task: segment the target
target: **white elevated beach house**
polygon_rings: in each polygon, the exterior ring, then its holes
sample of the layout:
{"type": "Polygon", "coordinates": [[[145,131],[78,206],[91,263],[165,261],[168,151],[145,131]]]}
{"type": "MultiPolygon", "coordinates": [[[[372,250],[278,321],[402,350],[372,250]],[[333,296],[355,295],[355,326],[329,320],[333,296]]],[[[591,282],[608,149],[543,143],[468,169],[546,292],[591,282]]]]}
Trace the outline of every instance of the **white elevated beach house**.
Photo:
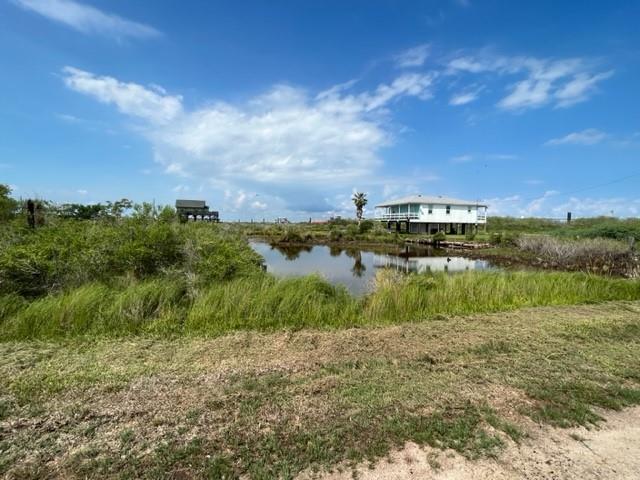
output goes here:
{"type": "Polygon", "coordinates": [[[463,200],[440,196],[413,195],[385,202],[375,206],[376,212],[375,219],[385,222],[389,230],[419,233],[433,234],[441,231],[448,234],[464,234],[477,231],[479,225],[485,225],[487,216],[487,205],[474,201],[463,200]]]}

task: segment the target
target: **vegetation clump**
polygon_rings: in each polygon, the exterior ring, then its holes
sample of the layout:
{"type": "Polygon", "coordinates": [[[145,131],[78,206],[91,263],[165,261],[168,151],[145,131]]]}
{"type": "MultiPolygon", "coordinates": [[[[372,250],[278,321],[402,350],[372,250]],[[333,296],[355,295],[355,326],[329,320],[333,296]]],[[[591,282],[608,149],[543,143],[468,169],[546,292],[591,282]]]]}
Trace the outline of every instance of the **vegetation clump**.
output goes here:
{"type": "Polygon", "coordinates": [[[616,273],[629,276],[637,276],[640,271],[640,261],[632,248],[626,243],[604,238],[574,240],[542,235],[535,236],[524,236],[517,239],[516,244],[521,250],[532,253],[551,265],[569,270],[579,270],[604,273],[616,273]]]}

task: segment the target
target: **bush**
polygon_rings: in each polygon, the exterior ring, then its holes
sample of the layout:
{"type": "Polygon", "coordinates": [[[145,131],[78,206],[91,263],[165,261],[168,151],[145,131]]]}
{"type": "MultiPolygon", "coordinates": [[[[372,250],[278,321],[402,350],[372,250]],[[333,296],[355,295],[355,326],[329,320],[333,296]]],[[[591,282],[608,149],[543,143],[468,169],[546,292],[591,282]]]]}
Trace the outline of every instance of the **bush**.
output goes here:
{"type": "Polygon", "coordinates": [[[517,246],[520,235],[516,233],[511,232],[507,233],[502,233],[494,232],[489,235],[489,243],[493,245],[508,246],[517,246]]]}
{"type": "Polygon", "coordinates": [[[338,242],[338,241],[342,240],[343,236],[343,233],[341,229],[337,228],[336,228],[332,226],[330,232],[330,236],[329,234],[330,241],[338,242]]]}
{"type": "Polygon", "coordinates": [[[356,239],[356,238],[359,234],[359,228],[357,224],[349,224],[346,229],[346,235],[350,240],[356,239]]]}
{"type": "Polygon", "coordinates": [[[306,239],[293,227],[287,227],[284,231],[280,237],[279,236],[278,242],[285,243],[303,243],[306,239]]]}
{"type": "Polygon", "coordinates": [[[373,221],[371,220],[364,220],[359,224],[358,229],[358,233],[363,234],[365,234],[373,230],[373,229],[375,225],[373,221]]]}
{"type": "Polygon", "coordinates": [[[435,243],[446,241],[446,236],[444,232],[440,231],[435,234],[434,234],[432,238],[435,243]]]}
{"type": "Polygon", "coordinates": [[[93,221],[59,220],[50,226],[36,229],[13,229],[13,235],[2,238],[3,247],[0,251],[0,293],[14,293],[24,296],[33,297],[60,290],[77,287],[90,282],[107,282],[122,276],[131,275],[140,279],[160,275],[169,270],[177,270],[199,277],[200,282],[227,279],[257,271],[262,260],[243,239],[223,233],[212,224],[194,223],[184,225],[160,222],[146,219],[127,218],[116,221],[93,221]]]}
{"type": "Polygon", "coordinates": [[[0,184],[0,223],[6,222],[12,219],[15,215],[19,207],[19,203],[14,199],[10,197],[11,192],[11,188],[7,185],[0,184]]]}

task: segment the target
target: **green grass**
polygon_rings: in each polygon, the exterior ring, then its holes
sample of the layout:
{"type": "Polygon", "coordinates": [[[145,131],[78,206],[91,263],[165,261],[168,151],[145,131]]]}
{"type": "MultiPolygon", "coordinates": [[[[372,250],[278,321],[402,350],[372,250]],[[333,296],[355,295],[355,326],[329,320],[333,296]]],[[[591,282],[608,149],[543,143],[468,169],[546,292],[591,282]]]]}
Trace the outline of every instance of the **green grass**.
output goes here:
{"type": "Polygon", "coordinates": [[[95,282],[61,294],[53,294],[26,303],[14,295],[1,297],[0,341],[85,336],[121,336],[147,334],[166,336],[181,335],[216,336],[239,330],[273,331],[280,329],[296,330],[303,328],[345,328],[354,326],[392,324],[415,321],[426,321],[448,316],[488,312],[508,311],[524,307],[594,303],[615,300],[640,300],[640,282],[631,280],[576,273],[552,272],[469,272],[454,275],[440,274],[401,275],[391,271],[381,271],[377,278],[377,286],[374,292],[362,298],[353,297],[343,287],[332,285],[318,276],[279,279],[267,274],[258,274],[193,289],[180,277],[126,282],[109,286],[95,282]]]}
{"type": "Polygon", "coordinates": [[[525,418],[549,425],[567,426],[599,423],[602,412],[595,407],[614,409],[640,404],[640,366],[638,362],[640,302],[615,302],[598,305],[551,307],[374,328],[360,328],[336,331],[312,330],[266,334],[246,332],[209,339],[186,337],[169,339],[136,337],[115,341],[110,339],[12,342],[0,343],[0,413],[12,426],[0,440],[0,474],[12,478],[73,477],[153,478],[182,476],[200,478],[292,478],[303,470],[347,468],[355,463],[380,459],[409,441],[442,449],[450,448],[469,458],[496,456],[508,442],[521,442],[532,425],[525,418]]]}

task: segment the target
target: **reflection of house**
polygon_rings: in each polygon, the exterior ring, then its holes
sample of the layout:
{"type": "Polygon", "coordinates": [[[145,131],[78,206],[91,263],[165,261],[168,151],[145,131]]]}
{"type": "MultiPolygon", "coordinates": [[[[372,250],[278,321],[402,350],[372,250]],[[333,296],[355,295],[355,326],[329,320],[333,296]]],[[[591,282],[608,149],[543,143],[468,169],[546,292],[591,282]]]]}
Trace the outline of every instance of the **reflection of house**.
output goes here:
{"type": "Polygon", "coordinates": [[[487,206],[477,202],[439,196],[430,196],[415,195],[385,202],[376,206],[376,219],[385,222],[388,228],[398,231],[402,230],[412,233],[427,233],[432,234],[441,231],[445,233],[464,234],[470,231],[476,232],[478,225],[486,225],[486,216],[487,206]]]}
{"type": "Polygon", "coordinates": [[[413,257],[405,258],[397,256],[387,255],[375,255],[373,260],[375,268],[385,267],[407,272],[411,272],[422,273],[444,271],[451,272],[459,272],[469,270],[484,269],[489,267],[487,261],[469,259],[461,257],[448,258],[444,256],[420,257],[413,257]]]}
{"type": "Polygon", "coordinates": [[[195,220],[199,219],[208,221],[219,222],[219,216],[217,211],[210,211],[205,201],[197,200],[176,200],[176,211],[179,217],[185,220],[192,216],[195,220]]]}

